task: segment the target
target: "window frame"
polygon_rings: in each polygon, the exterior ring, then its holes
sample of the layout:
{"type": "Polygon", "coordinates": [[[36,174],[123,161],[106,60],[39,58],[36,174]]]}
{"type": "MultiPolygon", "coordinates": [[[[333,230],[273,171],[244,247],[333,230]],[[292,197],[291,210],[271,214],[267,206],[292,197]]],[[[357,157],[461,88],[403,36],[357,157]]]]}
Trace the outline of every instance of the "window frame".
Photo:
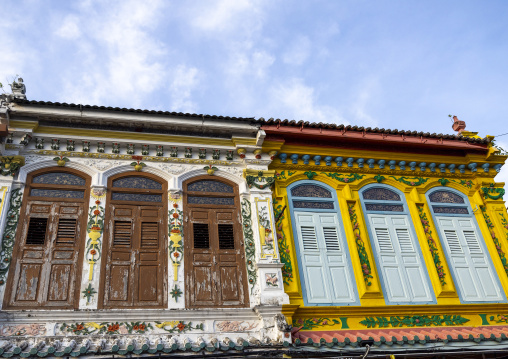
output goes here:
{"type": "Polygon", "coordinates": [[[291,225],[293,237],[293,243],[295,247],[300,280],[299,284],[301,288],[304,305],[309,307],[322,306],[357,306],[361,305],[359,297],[359,292],[356,275],[352,263],[347,237],[345,231],[345,227],[338,200],[337,190],[330,186],[322,182],[315,180],[299,180],[287,186],[286,189],[288,204],[290,212],[291,225]],[[355,301],[350,303],[309,303],[307,299],[308,295],[307,290],[307,284],[304,277],[304,271],[302,257],[302,248],[300,248],[295,212],[331,213],[336,214],[339,224],[338,233],[339,239],[344,247],[344,252],[347,259],[347,264],[351,277],[353,290],[355,297],[355,301]],[[322,187],[331,193],[332,198],[306,197],[302,197],[292,196],[291,191],[293,188],[307,184],[316,185],[322,187]],[[294,208],[292,201],[332,202],[335,209],[294,208]]]}
{"type": "Polygon", "coordinates": [[[465,304],[476,303],[482,304],[495,303],[503,303],[507,302],[507,298],[504,287],[500,281],[499,274],[491,258],[490,252],[487,247],[484,237],[474,213],[478,210],[474,211],[473,210],[468,196],[458,190],[448,187],[439,186],[429,189],[425,194],[426,199],[433,222],[441,245],[442,251],[444,253],[448,267],[461,303],[465,304]],[[449,253],[446,249],[446,245],[442,235],[437,217],[456,217],[468,218],[472,220],[474,227],[479,238],[479,243],[487,258],[490,267],[495,275],[495,280],[500,289],[500,292],[504,300],[502,301],[473,301],[465,299],[459,286],[458,285],[459,282],[456,276],[449,253]],[[454,193],[464,199],[464,203],[460,204],[432,202],[430,199],[430,195],[435,192],[442,190],[454,193]],[[468,215],[463,214],[435,213],[432,205],[455,207],[466,207],[469,213],[468,215]]]}
{"type": "Polygon", "coordinates": [[[415,227],[404,193],[395,187],[384,184],[373,183],[364,186],[358,190],[358,195],[362,210],[362,216],[368,232],[371,251],[374,257],[376,268],[382,289],[386,305],[425,305],[437,303],[435,292],[430,277],[426,262],[423,256],[423,252],[416,232],[415,227]],[[393,302],[388,299],[387,285],[384,278],[381,264],[380,255],[377,250],[374,243],[376,239],[369,219],[367,214],[388,215],[406,215],[408,221],[411,235],[413,236],[416,247],[417,254],[423,267],[424,274],[426,275],[427,284],[430,292],[431,300],[426,302],[393,302]],[[401,199],[400,201],[378,200],[363,200],[363,192],[373,188],[385,188],[398,194],[401,199]],[[366,203],[387,204],[403,204],[403,212],[385,211],[372,211],[366,209],[366,203]]]}

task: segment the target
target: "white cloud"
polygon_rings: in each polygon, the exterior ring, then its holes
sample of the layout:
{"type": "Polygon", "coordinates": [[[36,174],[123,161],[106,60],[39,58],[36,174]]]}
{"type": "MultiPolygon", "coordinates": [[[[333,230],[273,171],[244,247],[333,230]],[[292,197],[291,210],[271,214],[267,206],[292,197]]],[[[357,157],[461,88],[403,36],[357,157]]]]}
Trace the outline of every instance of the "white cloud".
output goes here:
{"type": "Polygon", "coordinates": [[[304,36],[298,36],[292,43],[285,52],[282,57],[284,62],[291,65],[302,65],[306,61],[310,54],[311,48],[311,43],[308,37],[304,36]]]}
{"type": "Polygon", "coordinates": [[[352,103],[349,108],[349,112],[352,120],[357,124],[364,126],[369,126],[373,127],[377,126],[378,121],[369,114],[368,109],[372,104],[372,103],[376,101],[372,98],[378,93],[379,87],[379,80],[375,77],[370,77],[363,80],[354,96],[352,103]]]}
{"type": "Polygon", "coordinates": [[[283,109],[285,113],[292,115],[290,119],[314,122],[348,124],[342,117],[336,109],[325,105],[319,105],[316,96],[314,88],[304,85],[300,79],[293,79],[285,83],[281,83],[270,90],[273,108],[279,108],[283,109]]]}
{"type": "Polygon", "coordinates": [[[194,67],[188,67],[180,64],[177,68],[173,76],[173,80],[170,86],[171,106],[171,111],[186,112],[195,112],[196,104],[191,101],[191,93],[199,83],[198,78],[198,69],[194,67]]]}
{"type": "Polygon", "coordinates": [[[66,39],[73,40],[78,39],[81,34],[79,20],[77,16],[73,15],[67,15],[60,26],[55,32],[56,35],[66,39]]]}
{"type": "Polygon", "coordinates": [[[211,2],[209,1],[199,3],[199,5],[192,10],[193,16],[192,24],[199,29],[207,31],[228,31],[237,28],[238,25],[244,23],[244,15],[246,15],[254,17],[257,10],[257,2],[248,0],[219,0],[211,2]]]}

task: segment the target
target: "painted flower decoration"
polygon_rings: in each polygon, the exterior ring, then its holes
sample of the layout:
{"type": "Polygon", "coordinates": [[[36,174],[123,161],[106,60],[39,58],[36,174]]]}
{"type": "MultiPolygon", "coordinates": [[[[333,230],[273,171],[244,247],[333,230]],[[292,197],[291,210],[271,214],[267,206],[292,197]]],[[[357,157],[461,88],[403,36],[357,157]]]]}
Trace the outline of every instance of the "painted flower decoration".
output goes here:
{"type": "Polygon", "coordinates": [[[181,332],[185,329],[185,325],[181,322],[177,325],[178,330],[181,332]]]}

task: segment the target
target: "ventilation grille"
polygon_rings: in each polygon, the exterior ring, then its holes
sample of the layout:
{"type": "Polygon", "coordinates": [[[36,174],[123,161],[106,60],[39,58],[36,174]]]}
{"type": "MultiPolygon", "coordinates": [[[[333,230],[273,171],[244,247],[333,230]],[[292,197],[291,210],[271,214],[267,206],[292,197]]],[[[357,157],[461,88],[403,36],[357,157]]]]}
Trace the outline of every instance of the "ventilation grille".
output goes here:
{"type": "Polygon", "coordinates": [[[325,239],[325,243],[327,251],[339,251],[341,250],[339,242],[339,240],[337,232],[337,228],[333,227],[324,227],[323,230],[324,237],[325,239]]]}
{"type": "Polygon", "coordinates": [[[314,227],[302,226],[301,225],[301,230],[303,246],[304,250],[318,250],[317,239],[315,229],[314,227]]]}
{"type": "Polygon", "coordinates": [[[410,231],[406,228],[397,228],[395,229],[400,248],[401,252],[402,253],[415,252],[412,241],[409,232],[410,231]]]}
{"type": "Polygon", "coordinates": [[[30,219],[27,236],[26,241],[26,245],[44,245],[45,241],[46,231],[47,226],[48,218],[39,218],[31,217],[30,219]]]}
{"type": "Polygon", "coordinates": [[[474,231],[468,231],[464,230],[463,233],[467,243],[470,254],[471,253],[481,254],[482,252],[481,248],[474,231]]]}
{"type": "Polygon", "coordinates": [[[218,224],[219,245],[219,249],[234,249],[235,247],[234,239],[233,224],[218,224]]]}
{"type": "Polygon", "coordinates": [[[114,233],[113,246],[120,247],[127,247],[131,246],[132,228],[132,222],[128,221],[114,221],[114,233]]]}
{"type": "Polygon", "coordinates": [[[463,252],[459,239],[455,230],[444,230],[444,233],[450,249],[450,253],[453,255],[454,254],[463,254],[463,252]]]}
{"type": "Polygon", "coordinates": [[[209,239],[208,224],[204,223],[193,223],[194,244],[194,248],[199,249],[208,249],[209,247],[209,239]]]}
{"type": "Polygon", "coordinates": [[[158,222],[141,222],[141,248],[158,248],[158,222]]]}
{"type": "Polygon", "coordinates": [[[390,231],[386,228],[375,228],[376,237],[379,245],[380,251],[381,252],[394,252],[393,246],[392,243],[389,232],[390,231]]]}
{"type": "Polygon", "coordinates": [[[60,218],[58,224],[58,228],[56,240],[56,245],[74,245],[76,237],[77,219],[60,218]]]}

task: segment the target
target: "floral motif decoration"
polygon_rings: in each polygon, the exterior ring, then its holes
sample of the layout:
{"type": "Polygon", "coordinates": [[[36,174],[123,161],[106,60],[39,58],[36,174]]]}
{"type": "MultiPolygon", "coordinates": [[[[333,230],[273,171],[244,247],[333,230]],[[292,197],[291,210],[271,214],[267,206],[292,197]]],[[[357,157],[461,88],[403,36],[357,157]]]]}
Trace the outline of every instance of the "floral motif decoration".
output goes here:
{"type": "Polygon", "coordinates": [[[6,277],[12,257],[12,253],[13,249],[16,231],[20,215],[20,210],[22,203],[22,191],[19,189],[12,190],[9,206],[6,218],[6,222],[1,246],[0,257],[0,286],[5,284],[6,277]]]}
{"type": "Polygon", "coordinates": [[[91,298],[98,292],[92,287],[91,283],[89,283],[87,288],[81,292],[84,294],[84,298],[88,299],[87,300],[87,303],[90,303],[91,298]]]}
{"type": "Polygon", "coordinates": [[[265,206],[260,208],[258,215],[260,227],[259,229],[260,233],[260,241],[263,248],[268,250],[272,252],[274,248],[273,243],[274,242],[271,224],[269,217],[268,208],[265,206]]]}
{"type": "Polygon", "coordinates": [[[338,319],[322,318],[310,318],[302,319],[304,318],[300,318],[298,319],[294,319],[293,322],[293,327],[294,327],[300,328],[300,330],[311,330],[315,328],[326,326],[331,326],[336,325],[341,323],[338,319]]]}
{"type": "Polygon", "coordinates": [[[312,180],[317,174],[316,172],[310,171],[305,171],[307,172],[303,172],[305,173],[303,174],[307,176],[309,180],[312,180]]]}
{"type": "Polygon", "coordinates": [[[249,188],[255,187],[259,189],[264,189],[268,187],[271,187],[275,181],[275,175],[274,177],[266,176],[263,175],[263,171],[259,171],[257,176],[254,176],[250,175],[246,176],[246,181],[249,188]]]}
{"type": "MultiPolygon", "coordinates": [[[[168,212],[169,217],[169,221],[168,228],[170,241],[169,242],[169,255],[173,265],[174,281],[178,281],[178,268],[181,263],[183,256],[183,213],[179,206],[178,202],[179,198],[173,198],[174,203],[172,205],[173,208],[168,212]]],[[[176,302],[178,297],[174,297],[176,302]]]]}
{"type": "Polygon", "coordinates": [[[135,162],[130,163],[131,166],[133,166],[135,171],[142,171],[143,168],[146,167],[146,164],[142,162],[141,163],[142,157],[143,156],[132,156],[132,158],[135,162]]]}
{"type": "Polygon", "coordinates": [[[245,245],[246,259],[248,279],[249,284],[251,287],[251,295],[257,280],[257,272],[255,266],[255,248],[254,237],[252,227],[252,223],[251,214],[252,210],[250,201],[244,198],[241,203],[242,213],[242,223],[245,245]]]}
{"type": "Polygon", "coordinates": [[[277,172],[275,174],[275,179],[279,180],[280,179],[286,179],[290,177],[296,173],[296,171],[291,172],[291,171],[288,170],[287,174],[287,178],[286,176],[286,172],[285,171],[277,172]]]}
{"type": "Polygon", "coordinates": [[[0,335],[5,337],[6,336],[40,336],[45,335],[47,330],[45,324],[4,324],[0,326],[0,335]]]}
{"type": "Polygon", "coordinates": [[[451,181],[445,178],[440,178],[439,180],[438,178],[438,182],[443,186],[445,186],[451,181]]]}
{"type": "Polygon", "coordinates": [[[342,175],[334,172],[330,173],[323,172],[321,173],[340,182],[349,183],[351,183],[357,180],[361,179],[366,175],[362,175],[355,173],[350,174],[346,175],[342,175]]]}
{"type": "Polygon", "coordinates": [[[503,196],[505,192],[504,188],[495,188],[493,183],[492,183],[487,187],[482,187],[481,189],[485,198],[489,198],[493,200],[502,199],[503,196]]]}
{"type": "Polygon", "coordinates": [[[160,322],[156,321],[156,327],[170,333],[183,333],[189,331],[195,330],[199,330],[204,331],[204,323],[197,324],[193,327],[192,322],[178,321],[170,321],[160,322]]]}
{"type": "Polygon", "coordinates": [[[508,323],[508,313],[507,315],[503,315],[499,314],[495,316],[497,317],[491,316],[490,317],[490,321],[495,321],[497,323],[508,323]]]}
{"type": "Polygon", "coordinates": [[[501,218],[501,222],[506,231],[506,236],[508,240],[508,222],[505,217],[503,212],[499,212],[501,218]]]}
{"type": "Polygon", "coordinates": [[[4,157],[0,157],[0,171],[1,175],[6,176],[15,176],[20,168],[24,165],[24,158],[20,156],[2,156],[4,157]]]}
{"type": "Polygon", "coordinates": [[[69,333],[73,335],[108,334],[106,335],[125,334],[143,334],[151,330],[154,330],[154,326],[150,323],[138,321],[139,322],[103,322],[99,323],[93,322],[80,322],[71,324],[63,323],[59,328],[62,333],[69,333]]]}
{"type": "Polygon", "coordinates": [[[277,205],[278,202],[275,200],[273,201],[274,209],[274,214],[276,221],[276,226],[280,259],[281,263],[283,263],[282,271],[283,283],[287,285],[293,281],[292,268],[292,264],[289,247],[287,242],[287,238],[283,230],[283,221],[285,217],[284,210],[286,208],[281,205],[277,205]]]}
{"type": "Polygon", "coordinates": [[[411,186],[418,186],[428,181],[428,178],[418,177],[405,177],[405,176],[397,178],[398,177],[392,176],[388,176],[391,177],[397,181],[405,184],[411,186]]]}
{"type": "Polygon", "coordinates": [[[377,175],[373,177],[377,182],[377,183],[381,183],[384,179],[385,181],[385,177],[384,176],[377,174],[379,175],[377,175]]]}
{"type": "MultiPolygon", "coordinates": [[[[95,202],[95,207],[91,207],[89,213],[89,218],[87,226],[88,235],[89,239],[87,241],[86,245],[87,249],[86,253],[86,257],[89,264],[89,281],[93,280],[93,274],[95,266],[101,257],[101,250],[102,246],[100,238],[101,238],[103,232],[105,212],[104,207],[100,205],[101,201],[97,199],[95,202]]],[[[88,303],[91,298],[87,297],[88,303]]]]}
{"type": "Polygon", "coordinates": [[[457,325],[461,325],[470,321],[470,320],[459,315],[435,315],[431,316],[425,315],[417,315],[413,316],[392,316],[388,319],[387,317],[367,317],[359,323],[369,328],[373,328],[377,327],[381,328],[390,327],[417,327],[440,326],[444,325],[448,326],[457,325]]]}
{"type": "Polygon", "coordinates": [[[438,181],[442,186],[446,186],[448,183],[452,182],[457,183],[468,188],[472,188],[473,182],[470,180],[460,180],[452,179],[440,178],[442,179],[438,179],[438,181]]]}
{"type": "Polygon", "coordinates": [[[176,284],[175,284],[174,288],[170,291],[171,296],[175,299],[175,302],[177,302],[179,297],[183,294],[181,290],[178,288],[176,284]]]}
{"type": "Polygon", "coordinates": [[[445,277],[446,275],[443,268],[436,243],[432,236],[432,232],[430,228],[430,224],[426,214],[423,209],[423,206],[417,206],[419,213],[420,220],[422,224],[427,240],[434,263],[437,271],[440,282],[442,286],[446,285],[445,277]]]}
{"type": "Polygon", "coordinates": [[[66,165],[66,163],[70,161],[69,158],[61,156],[58,156],[53,158],[53,161],[56,161],[58,166],[60,166],[62,167],[66,165]]]}
{"type": "Polygon", "coordinates": [[[372,273],[370,262],[367,253],[364,243],[361,237],[361,233],[358,222],[357,215],[354,208],[354,204],[348,204],[348,210],[353,229],[357,251],[359,256],[360,262],[362,268],[362,272],[365,282],[367,286],[371,286],[372,284],[370,280],[373,278],[372,273]]]}
{"type": "Polygon", "coordinates": [[[215,327],[221,332],[243,332],[247,331],[252,330],[257,327],[259,323],[255,322],[254,323],[250,323],[245,321],[219,321],[221,322],[216,322],[215,327]]]}
{"type": "Polygon", "coordinates": [[[484,218],[497,251],[500,259],[502,263],[506,274],[508,275],[508,261],[504,252],[502,249],[502,247],[501,243],[497,237],[494,230],[494,225],[491,220],[489,215],[486,212],[486,208],[482,205],[481,210],[484,218]]]}

